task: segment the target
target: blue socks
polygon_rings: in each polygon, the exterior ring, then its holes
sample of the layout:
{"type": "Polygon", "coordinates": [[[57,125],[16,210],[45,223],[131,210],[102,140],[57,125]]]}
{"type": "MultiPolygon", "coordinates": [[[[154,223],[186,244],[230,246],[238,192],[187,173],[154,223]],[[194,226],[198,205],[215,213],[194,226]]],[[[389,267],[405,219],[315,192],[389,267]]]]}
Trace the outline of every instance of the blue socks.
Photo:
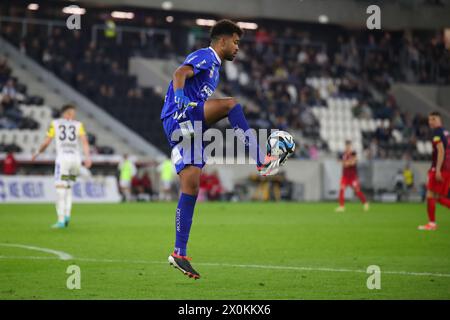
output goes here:
{"type": "Polygon", "coordinates": [[[228,114],[228,118],[230,123],[234,130],[241,129],[245,133],[245,137],[243,142],[245,145],[245,149],[247,153],[250,148],[250,155],[256,162],[258,166],[261,166],[261,160],[264,161],[264,156],[260,152],[260,151],[256,136],[252,132],[248,131],[250,128],[243,112],[242,108],[240,104],[236,104],[231,110],[228,114]]]}
{"type": "Polygon", "coordinates": [[[181,192],[181,194],[176,212],[176,236],[175,247],[174,252],[179,255],[186,256],[187,254],[186,248],[192,223],[193,214],[197,196],[189,195],[181,192]]]}

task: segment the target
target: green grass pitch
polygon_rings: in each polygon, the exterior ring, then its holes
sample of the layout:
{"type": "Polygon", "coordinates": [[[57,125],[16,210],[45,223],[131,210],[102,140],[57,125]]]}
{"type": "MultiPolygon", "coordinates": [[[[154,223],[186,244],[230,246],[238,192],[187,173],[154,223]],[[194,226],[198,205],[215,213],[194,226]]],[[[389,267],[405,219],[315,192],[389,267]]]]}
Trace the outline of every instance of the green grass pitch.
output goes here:
{"type": "Polygon", "coordinates": [[[450,299],[450,211],[439,207],[437,213],[439,228],[436,232],[417,231],[417,225],[426,222],[425,204],[373,204],[369,213],[364,212],[359,204],[348,204],[346,213],[334,213],[335,203],[199,203],[195,212],[188,252],[193,258],[192,265],[203,275],[200,280],[189,279],[168,265],[167,258],[173,248],[175,203],[137,203],[108,205],[74,205],[71,226],[63,230],[49,229],[56,219],[53,205],[0,205],[0,299],[450,299]],[[68,266],[76,264],[81,270],[81,290],[69,290],[66,286],[68,266]],[[369,265],[378,265],[381,269],[381,290],[368,290],[366,283],[369,276],[366,272],[369,265]],[[3,244],[24,245],[61,251],[73,256],[68,260],[60,260],[56,254],[3,244]]]}

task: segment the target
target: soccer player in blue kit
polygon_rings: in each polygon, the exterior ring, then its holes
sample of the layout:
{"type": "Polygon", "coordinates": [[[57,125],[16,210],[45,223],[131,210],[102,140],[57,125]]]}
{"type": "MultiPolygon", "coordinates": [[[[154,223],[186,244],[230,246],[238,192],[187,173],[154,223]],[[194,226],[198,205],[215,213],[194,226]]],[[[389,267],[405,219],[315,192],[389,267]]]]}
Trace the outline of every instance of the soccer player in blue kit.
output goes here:
{"type": "Polygon", "coordinates": [[[212,27],[210,34],[210,46],[196,51],[188,55],[184,62],[178,67],[174,73],[166,94],[161,115],[163,127],[172,149],[172,160],[180,179],[181,193],[176,211],[176,238],[174,251],[168,258],[169,263],[191,278],[199,279],[200,275],[191,265],[186,250],[199,187],[201,171],[205,163],[203,156],[203,140],[200,151],[189,152],[184,150],[179,139],[174,139],[174,132],[181,132],[183,137],[188,136],[201,135],[207,130],[209,126],[227,117],[237,136],[241,136],[246,149],[250,154],[256,162],[258,172],[262,175],[269,175],[285,161],[284,157],[277,158],[261,154],[257,142],[256,136],[251,132],[241,106],[234,98],[209,99],[217,87],[219,79],[219,70],[223,60],[231,61],[236,57],[240,40],[243,32],[238,25],[229,20],[221,20],[212,27]],[[194,122],[201,123],[201,132],[194,131],[194,122]]]}

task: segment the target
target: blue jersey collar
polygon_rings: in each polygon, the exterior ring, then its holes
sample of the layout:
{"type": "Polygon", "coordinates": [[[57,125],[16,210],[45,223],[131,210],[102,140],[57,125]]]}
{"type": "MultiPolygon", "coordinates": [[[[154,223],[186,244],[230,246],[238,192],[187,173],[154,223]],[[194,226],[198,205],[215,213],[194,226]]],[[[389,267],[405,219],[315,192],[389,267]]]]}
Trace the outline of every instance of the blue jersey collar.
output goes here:
{"type": "Polygon", "coordinates": [[[209,48],[214,54],[216,58],[219,63],[220,64],[221,64],[221,60],[216,51],[210,46],[209,48]]]}

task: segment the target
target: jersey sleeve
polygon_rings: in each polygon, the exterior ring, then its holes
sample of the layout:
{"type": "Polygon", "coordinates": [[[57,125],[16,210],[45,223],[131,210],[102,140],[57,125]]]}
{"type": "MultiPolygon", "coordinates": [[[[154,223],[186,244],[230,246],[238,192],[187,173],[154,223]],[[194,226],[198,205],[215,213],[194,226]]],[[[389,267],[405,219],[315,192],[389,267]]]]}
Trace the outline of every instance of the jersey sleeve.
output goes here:
{"type": "Polygon", "coordinates": [[[47,137],[52,138],[54,138],[55,134],[55,128],[53,122],[54,121],[52,121],[47,131],[47,137]]]}
{"type": "Polygon", "coordinates": [[[440,142],[444,142],[445,136],[443,132],[444,131],[436,130],[433,132],[433,136],[432,141],[433,145],[436,145],[440,143],[440,142]]]}
{"type": "Polygon", "coordinates": [[[189,65],[193,67],[194,75],[196,75],[203,70],[207,70],[212,66],[213,62],[212,56],[208,53],[206,53],[200,50],[199,50],[195,52],[194,52],[187,56],[185,60],[182,65],[189,65]]]}
{"type": "Polygon", "coordinates": [[[86,133],[83,123],[80,123],[79,129],[78,132],[79,136],[83,136],[87,134],[86,133]]]}

